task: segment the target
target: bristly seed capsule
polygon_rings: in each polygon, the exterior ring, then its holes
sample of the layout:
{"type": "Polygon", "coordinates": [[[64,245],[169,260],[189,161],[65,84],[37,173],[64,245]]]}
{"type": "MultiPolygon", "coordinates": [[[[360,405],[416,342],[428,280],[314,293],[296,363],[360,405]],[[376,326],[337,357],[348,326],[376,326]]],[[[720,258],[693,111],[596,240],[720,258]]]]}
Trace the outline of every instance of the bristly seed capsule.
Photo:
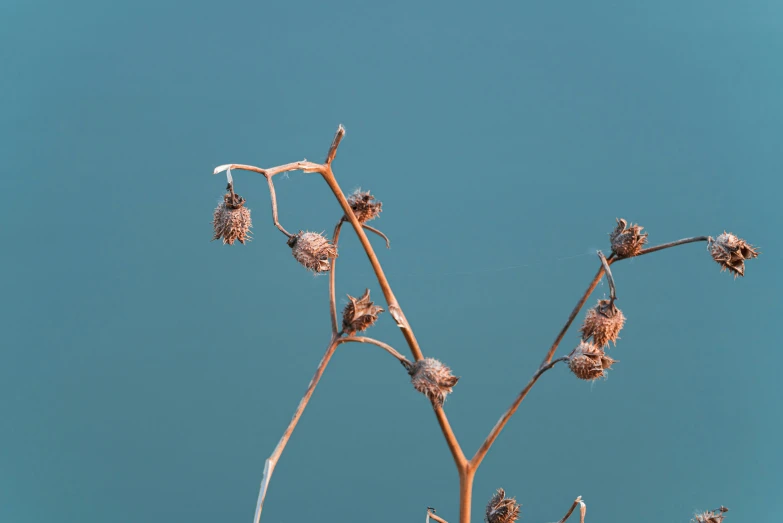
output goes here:
{"type": "Polygon", "coordinates": [[[343,330],[347,335],[351,336],[358,332],[364,331],[375,323],[379,314],[385,310],[375,305],[370,299],[370,290],[366,289],[362,297],[358,299],[348,295],[349,302],[344,309],[343,314],[343,330]]]}
{"type": "Polygon", "coordinates": [[[756,249],[745,241],[732,234],[725,232],[713,240],[711,238],[708,245],[712,257],[717,263],[721,265],[721,272],[727,270],[734,274],[735,280],[737,276],[744,276],[745,261],[757,257],[758,253],[756,249]]]}
{"type": "Polygon", "coordinates": [[[250,210],[244,206],[245,202],[244,198],[232,192],[230,192],[224,195],[223,201],[215,209],[213,215],[213,224],[214,232],[213,241],[222,237],[223,244],[233,245],[234,241],[238,241],[243,244],[250,239],[250,229],[252,225],[250,214],[250,210]]]}
{"type": "Polygon", "coordinates": [[[516,502],[515,498],[506,498],[504,489],[499,488],[487,504],[485,512],[485,519],[486,523],[514,523],[519,517],[520,509],[520,505],[516,502]]]}
{"type": "Polygon", "coordinates": [[[365,223],[378,217],[382,210],[382,202],[376,200],[374,196],[369,191],[363,192],[358,188],[351,195],[346,198],[352,209],[355,216],[360,223],[365,223]]]}
{"type": "Polygon", "coordinates": [[[596,306],[587,311],[584,322],[580,330],[585,341],[592,337],[596,346],[602,348],[606,346],[611,342],[615,344],[619,337],[619,333],[623,327],[626,320],[621,310],[615,306],[611,300],[599,300],[596,306]]]}
{"type": "Polygon", "coordinates": [[[615,360],[607,356],[603,350],[590,342],[582,341],[568,358],[568,365],[574,375],[581,379],[590,381],[606,376],[605,371],[610,369],[615,360]]]}
{"type": "Polygon", "coordinates": [[[617,218],[617,226],[610,234],[610,238],[612,250],[619,256],[625,258],[632,257],[638,255],[647,241],[648,233],[641,233],[643,227],[633,223],[629,228],[628,223],[625,219],[617,218]]]}
{"type": "Polygon", "coordinates": [[[414,363],[408,371],[411,378],[411,382],[416,390],[422,393],[430,399],[435,407],[442,407],[447,395],[453,392],[453,387],[458,382],[459,378],[452,375],[450,368],[434,358],[425,358],[414,363]]]}
{"type": "Polygon", "coordinates": [[[307,269],[315,273],[328,272],[331,268],[330,259],[338,258],[337,251],[334,245],[330,243],[326,237],[319,233],[299,231],[299,233],[289,238],[287,243],[292,249],[292,254],[299,263],[307,269]]]}

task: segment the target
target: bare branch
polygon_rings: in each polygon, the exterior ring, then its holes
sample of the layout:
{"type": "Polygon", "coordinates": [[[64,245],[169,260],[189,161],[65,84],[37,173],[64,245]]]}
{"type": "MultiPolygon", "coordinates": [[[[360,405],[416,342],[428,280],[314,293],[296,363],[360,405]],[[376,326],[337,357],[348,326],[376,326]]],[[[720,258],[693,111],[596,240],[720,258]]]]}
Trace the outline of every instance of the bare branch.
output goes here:
{"type": "Polygon", "coordinates": [[[612,273],[607,260],[600,250],[596,252],[601,262],[609,284],[610,290],[610,299],[612,303],[616,300],[616,290],[614,281],[612,273]]]}
{"type": "MultiPolygon", "coordinates": [[[[337,317],[335,285],[335,267],[337,258],[333,258],[331,261],[331,267],[329,275],[330,314],[331,318],[333,336],[338,336],[339,325],[337,317]]],[[[338,246],[339,238],[344,218],[341,218],[336,225],[334,230],[332,242],[336,250],[338,246]]]]}
{"type": "Polygon", "coordinates": [[[512,417],[527,394],[542,374],[552,368],[558,362],[567,360],[567,357],[562,357],[549,362],[544,362],[535,373],[523,390],[521,391],[515,400],[499,420],[469,463],[470,468],[476,470],[481,463],[490,448],[510,418],[512,417]]]}
{"type": "Polygon", "coordinates": [[[254,523],[259,523],[264,502],[270,479],[277,463],[291,436],[326,368],[338,345],[337,337],[333,336],[327,349],[317,368],[315,373],[309,384],[307,389],[281,439],[271,455],[266,461],[258,498],[254,519],[254,523]]]}
{"type": "Polygon", "coordinates": [[[685,244],[703,241],[708,241],[711,239],[710,236],[699,236],[679,240],[651,247],[641,250],[637,256],[641,256],[647,254],[655,252],[673,247],[685,244]]]}
{"type": "Polygon", "coordinates": [[[350,342],[366,343],[375,345],[383,349],[393,356],[407,368],[412,364],[401,354],[389,345],[373,338],[357,336],[352,336],[338,339],[338,344],[350,342]]]}
{"type": "Polygon", "coordinates": [[[363,223],[362,226],[363,228],[368,230],[383,238],[385,240],[387,249],[390,248],[390,242],[388,237],[382,232],[375,228],[363,223]]]}
{"type": "Polygon", "coordinates": [[[427,516],[427,521],[428,523],[430,518],[438,523],[448,523],[446,520],[440,517],[435,514],[435,509],[431,507],[428,507],[427,516]]]}
{"type": "Polygon", "coordinates": [[[293,235],[283,228],[278,219],[278,211],[277,207],[276,194],[273,181],[272,176],[265,176],[268,184],[270,195],[272,209],[273,221],[274,225],[284,234],[289,238],[293,238],[293,235]]]}
{"type": "Polygon", "coordinates": [[[338,148],[342,139],[345,135],[345,130],[344,125],[340,124],[333,139],[333,141],[328,152],[325,162],[325,165],[329,166],[334,159],[338,148]]]}
{"type": "Polygon", "coordinates": [[[571,515],[577,506],[581,503],[582,503],[581,496],[579,496],[575,500],[566,514],[558,523],[565,523],[565,522],[571,515]]]}

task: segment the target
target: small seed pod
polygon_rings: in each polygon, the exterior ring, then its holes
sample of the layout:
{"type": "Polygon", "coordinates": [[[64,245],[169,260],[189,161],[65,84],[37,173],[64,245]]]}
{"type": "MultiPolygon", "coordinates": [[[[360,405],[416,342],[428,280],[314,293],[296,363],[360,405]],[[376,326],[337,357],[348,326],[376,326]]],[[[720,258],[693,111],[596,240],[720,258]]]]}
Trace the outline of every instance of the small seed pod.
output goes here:
{"type": "Polygon", "coordinates": [[[375,200],[375,198],[369,191],[363,192],[359,188],[346,198],[351,207],[355,216],[360,223],[365,223],[376,218],[381,213],[382,207],[382,202],[375,200]]]}
{"type": "Polygon", "coordinates": [[[580,329],[583,340],[587,340],[592,336],[595,345],[602,348],[606,346],[611,342],[615,344],[620,331],[623,327],[626,320],[621,310],[615,306],[611,300],[599,300],[596,306],[590,309],[586,314],[584,322],[580,329]]]}
{"type": "Polygon", "coordinates": [[[633,224],[629,227],[628,223],[625,219],[617,218],[617,226],[610,234],[610,238],[612,250],[619,256],[624,258],[636,256],[642,249],[647,240],[648,233],[641,233],[643,227],[633,224]]]}
{"type": "Polygon", "coordinates": [[[712,258],[721,265],[721,272],[728,270],[733,273],[735,278],[738,276],[744,276],[745,263],[743,261],[758,257],[758,253],[756,249],[745,241],[730,233],[725,232],[714,239],[709,241],[709,247],[712,258]]]}
{"type": "Polygon", "coordinates": [[[588,380],[594,380],[602,377],[606,375],[605,371],[610,369],[615,360],[607,356],[602,349],[590,342],[582,341],[571,354],[568,359],[568,365],[571,370],[579,379],[588,380]]]}
{"type": "Polygon", "coordinates": [[[459,378],[452,375],[451,370],[440,361],[430,358],[425,358],[414,363],[408,371],[411,378],[411,382],[416,390],[422,393],[430,399],[436,407],[441,407],[449,393],[453,392],[453,387],[458,382],[459,378]]]}
{"type": "Polygon", "coordinates": [[[520,506],[514,498],[506,498],[504,490],[500,487],[490,500],[486,507],[485,521],[488,523],[513,523],[519,518],[520,506]]]}
{"type": "Polygon", "coordinates": [[[245,200],[237,194],[227,193],[224,197],[222,202],[215,208],[213,215],[213,221],[214,235],[212,240],[222,238],[223,244],[233,245],[234,241],[238,241],[243,244],[250,239],[250,232],[251,224],[250,210],[244,206],[245,200]]]}
{"type": "Polygon", "coordinates": [[[692,523],[721,523],[725,517],[723,509],[718,511],[706,511],[700,514],[696,514],[692,520],[691,519],[692,523]]]}
{"type": "Polygon", "coordinates": [[[362,297],[358,299],[348,295],[349,302],[343,310],[343,331],[349,335],[354,335],[357,331],[362,332],[374,324],[378,317],[378,314],[384,311],[384,309],[375,305],[370,299],[370,290],[366,289],[362,297]]]}
{"type": "Polygon", "coordinates": [[[318,233],[301,231],[290,238],[287,243],[292,249],[292,254],[301,265],[315,273],[328,272],[331,267],[330,259],[337,258],[337,251],[334,245],[332,245],[326,237],[318,233]]]}

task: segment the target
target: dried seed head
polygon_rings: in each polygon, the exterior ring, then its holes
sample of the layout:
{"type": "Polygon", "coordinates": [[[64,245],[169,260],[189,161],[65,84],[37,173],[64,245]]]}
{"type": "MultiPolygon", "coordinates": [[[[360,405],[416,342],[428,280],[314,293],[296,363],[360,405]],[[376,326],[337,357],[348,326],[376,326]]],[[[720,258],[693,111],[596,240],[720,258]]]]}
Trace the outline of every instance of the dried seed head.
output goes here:
{"type": "Polygon", "coordinates": [[[519,518],[520,506],[514,498],[506,498],[504,490],[500,487],[490,500],[486,507],[485,521],[488,523],[513,523],[519,518]]]}
{"type": "Polygon", "coordinates": [[[290,238],[287,243],[292,249],[292,254],[301,265],[315,273],[328,272],[331,267],[330,259],[337,258],[337,251],[334,245],[332,245],[326,237],[318,233],[301,231],[290,238]]]}
{"type": "Polygon", "coordinates": [[[222,202],[217,206],[213,214],[213,221],[214,235],[212,240],[222,238],[223,243],[231,245],[237,240],[243,244],[250,239],[250,232],[251,224],[250,210],[244,207],[245,199],[236,194],[227,193],[224,197],[222,202]]]}
{"type": "MultiPolygon", "coordinates": [[[[724,512],[726,511],[720,509],[717,511],[706,511],[700,514],[696,514],[692,520],[691,519],[692,523],[721,523],[725,517],[724,512]]],[[[722,509],[726,507],[721,507],[722,509]]]]}
{"type": "Polygon", "coordinates": [[[359,188],[346,198],[357,219],[360,223],[365,223],[377,217],[381,213],[382,207],[382,202],[375,200],[375,197],[368,191],[362,192],[359,188]]]}
{"type": "Polygon", "coordinates": [[[447,394],[453,392],[452,387],[458,382],[459,378],[452,375],[451,370],[440,361],[430,358],[425,358],[414,363],[408,371],[411,378],[411,382],[416,390],[422,393],[430,399],[436,407],[442,406],[446,398],[447,394]]]}
{"type": "Polygon", "coordinates": [[[611,342],[616,344],[620,330],[622,329],[626,320],[621,310],[614,305],[611,300],[599,300],[596,306],[588,311],[581,329],[583,340],[587,340],[592,336],[594,344],[599,347],[605,347],[611,342]]]}
{"type": "Polygon", "coordinates": [[[370,299],[370,292],[367,288],[361,298],[357,299],[348,295],[349,302],[343,310],[343,330],[346,334],[351,335],[365,330],[374,324],[377,319],[379,313],[384,311],[384,309],[375,305],[370,299]]]}
{"type": "Polygon", "coordinates": [[[732,234],[724,232],[716,238],[718,239],[710,240],[708,245],[713,259],[722,266],[721,272],[728,269],[735,277],[740,276],[744,276],[744,261],[757,257],[758,253],[756,249],[745,241],[732,234]]]}
{"type": "Polygon", "coordinates": [[[617,218],[617,226],[610,234],[610,238],[612,250],[619,256],[624,258],[631,257],[638,255],[647,241],[648,233],[641,233],[643,227],[633,224],[629,227],[626,220],[617,218]]]}
{"type": "Polygon", "coordinates": [[[610,369],[615,360],[607,356],[602,349],[590,342],[582,341],[573,352],[569,355],[568,362],[569,367],[574,374],[579,378],[585,380],[594,380],[602,377],[606,375],[605,371],[610,369]]]}

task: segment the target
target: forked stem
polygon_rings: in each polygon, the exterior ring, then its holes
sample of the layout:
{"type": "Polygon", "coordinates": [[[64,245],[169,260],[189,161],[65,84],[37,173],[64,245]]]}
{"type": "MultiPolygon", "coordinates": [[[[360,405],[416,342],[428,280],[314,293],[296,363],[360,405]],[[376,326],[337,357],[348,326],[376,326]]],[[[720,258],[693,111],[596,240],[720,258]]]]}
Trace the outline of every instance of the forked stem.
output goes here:
{"type": "Polygon", "coordinates": [[[429,507],[428,506],[427,517],[426,522],[428,523],[430,519],[434,520],[438,523],[448,523],[446,520],[436,515],[433,508],[429,507]]]}
{"type": "Polygon", "coordinates": [[[568,511],[565,515],[558,523],[565,523],[571,515],[577,506],[583,503],[581,499],[581,495],[575,499],[575,500],[568,511]]]}
{"type": "Polygon", "coordinates": [[[360,336],[352,336],[350,337],[343,337],[338,340],[338,344],[351,342],[373,344],[383,349],[394,357],[407,368],[412,364],[401,354],[388,344],[372,338],[360,336]]]}
{"type": "Polygon", "coordinates": [[[612,304],[616,299],[616,289],[615,284],[612,273],[607,260],[603,254],[599,249],[597,254],[601,262],[609,284],[610,290],[610,300],[612,304]]]}

